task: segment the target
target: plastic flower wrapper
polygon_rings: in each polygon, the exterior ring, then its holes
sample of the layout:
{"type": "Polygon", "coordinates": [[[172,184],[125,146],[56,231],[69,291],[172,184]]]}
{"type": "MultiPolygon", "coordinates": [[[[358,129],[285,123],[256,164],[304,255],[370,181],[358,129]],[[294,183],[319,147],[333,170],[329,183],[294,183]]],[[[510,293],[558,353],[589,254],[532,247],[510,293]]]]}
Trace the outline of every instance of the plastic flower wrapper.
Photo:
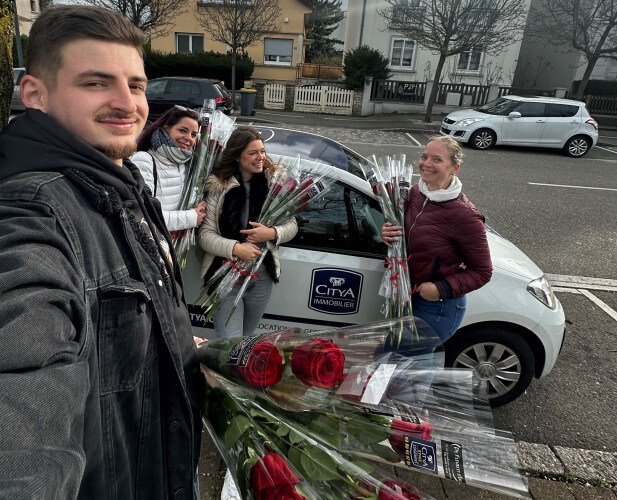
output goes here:
{"type": "Polygon", "coordinates": [[[374,464],[359,460],[351,461],[331,447],[322,445],[307,434],[281,420],[262,404],[263,394],[254,394],[253,390],[236,384],[211,370],[202,368],[206,377],[207,393],[204,415],[205,423],[219,451],[226,462],[243,498],[265,500],[291,499],[350,500],[428,500],[432,498],[411,486],[386,475],[374,464]]]}
{"type": "MultiPolygon", "coordinates": [[[[212,170],[213,166],[219,159],[229,137],[234,129],[235,119],[226,115],[221,111],[216,109],[216,104],[213,99],[205,99],[200,116],[201,130],[196,147],[187,171],[181,199],[178,210],[188,210],[196,207],[203,198],[205,182],[212,170]]],[[[181,269],[185,269],[188,253],[191,246],[195,244],[195,228],[172,232],[173,244],[181,269]]]]}
{"type": "MultiPolygon", "coordinates": [[[[407,161],[406,155],[383,156],[378,159],[373,156],[367,158],[368,164],[363,167],[365,176],[378,200],[386,221],[396,226],[405,227],[405,207],[409,194],[413,168],[407,161]]],[[[394,318],[412,315],[411,298],[412,291],[407,264],[408,256],[404,230],[403,236],[397,239],[388,250],[388,254],[386,258],[386,269],[379,290],[379,294],[386,299],[383,309],[385,318],[394,318]]]]}
{"type": "MultiPolygon", "coordinates": [[[[302,162],[299,156],[290,161],[286,156],[284,162],[280,163],[271,180],[268,194],[257,221],[265,226],[272,227],[283,223],[305,208],[311,200],[317,199],[326,193],[332,184],[327,175],[330,168],[316,162],[302,162]]],[[[262,253],[258,259],[251,263],[246,263],[239,260],[225,260],[222,265],[205,286],[197,301],[206,296],[202,306],[205,310],[206,320],[210,319],[216,308],[231,291],[236,284],[241,285],[227,320],[231,318],[251,281],[258,278],[257,272],[262,265],[269,251],[268,242],[259,245],[262,253]]]]}
{"type": "Polygon", "coordinates": [[[493,429],[489,405],[485,395],[474,392],[475,382],[471,370],[443,369],[443,353],[439,339],[421,319],[404,318],[382,321],[377,323],[309,334],[288,330],[241,339],[214,340],[200,345],[198,355],[201,361],[220,373],[234,378],[234,373],[225,363],[237,364],[236,359],[251,360],[251,346],[263,343],[276,349],[276,365],[260,378],[269,380],[268,384],[247,383],[246,377],[235,376],[234,380],[250,388],[261,388],[250,397],[264,410],[326,447],[332,447],[348,456],[403,467],[411,467],[423,472],[527,499],[527,488],[517,469],[513,439],[493,429]],[[398,347],[391,346],[392,323],[404,324],[403,340],[398,347]],[[206,350],[216,349],[219,342],[228,343],[223,354],[204,356],[206,350]],[[412,325],[417,326],[417,338],[412,331],[412,325]]]}

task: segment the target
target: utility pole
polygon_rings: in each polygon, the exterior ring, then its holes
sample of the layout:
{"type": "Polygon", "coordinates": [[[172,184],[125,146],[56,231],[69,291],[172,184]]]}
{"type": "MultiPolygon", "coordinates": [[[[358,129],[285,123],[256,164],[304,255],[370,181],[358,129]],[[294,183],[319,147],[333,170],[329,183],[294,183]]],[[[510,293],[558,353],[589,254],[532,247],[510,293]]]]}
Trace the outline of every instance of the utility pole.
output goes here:
{"type": "Polygon", "coordinates": [[[12,0],[13,6],[14,17],[15,35],[15,41],[17,52],[18,59],[18,63],[17,67],[24,67],[22,48],[19,26],[19,24],[16,1],[12,0]]]}

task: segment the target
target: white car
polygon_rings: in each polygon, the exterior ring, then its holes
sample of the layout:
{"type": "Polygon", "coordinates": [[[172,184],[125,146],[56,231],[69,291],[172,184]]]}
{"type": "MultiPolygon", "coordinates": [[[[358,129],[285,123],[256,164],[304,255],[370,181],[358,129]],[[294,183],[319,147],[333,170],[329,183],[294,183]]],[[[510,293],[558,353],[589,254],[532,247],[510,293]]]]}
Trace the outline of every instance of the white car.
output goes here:
{"type": "MultiPolygon", "coordinates": [[[[259,127],[269,153],[276,160],[276,153],[298,151],[307,159],[329,158],[329,163],[338,167],[329,171],[337,182],[324,198],[311,202],[308,208],[297,215],[299,229],[296,238],[280,247],[281,281],[274,289],[267,309],[258,328],[258,332],[273,331],[293,327],[310,332],[373,322],[384,318],[380,310],[384,299],[377,294],[384,271],[385,246],[380,240],[380,229],[385,219],[368,183],[364,178],[359,164],[366,162],[361,156],[336,142],[316,135],[280,129],[259,127]]],[[[474,368],[495,407],[510,401],[523,392],[534,376],[543,378],[553,368],[564,339],[565,319],[563,310],[541,270],[513,244],[488,228],[488,238],[494,270],[491,282],[468,295],[467,312],[460,329],[445,345],[447,363],[452,366],[474,368]]],[[[200,293],[199,262],[194,251],[183,273],[187,301],[194,302],[200,293]]],[[[204,325],[204,313],[197,304],[189,307],[195,335],[213,338],[212,324],[204,325]]]]}
{"type": "Polygon", "coordinates": [[[571,157],[583,157],[598,141],[598,123],[589,115],[584,102],[547,97],[522,97],[510,95],[501,97],[475,109],[464,109],[455,111],[447,115],[442,122],[440,131],[462,143],[466,143],[476,149],[485,150],[497,145],[505,145],[558,148],[571,157]]]}

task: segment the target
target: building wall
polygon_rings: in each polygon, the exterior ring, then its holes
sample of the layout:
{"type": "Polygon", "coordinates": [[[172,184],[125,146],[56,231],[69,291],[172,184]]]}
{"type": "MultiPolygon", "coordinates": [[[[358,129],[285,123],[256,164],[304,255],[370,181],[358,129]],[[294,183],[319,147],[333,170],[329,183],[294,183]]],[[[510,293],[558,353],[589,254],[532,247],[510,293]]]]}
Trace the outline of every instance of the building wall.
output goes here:
{"type": "Polygon", "coordinates": [[[29,34],[31,26],[36,18],[40,13],[40,5],[39,0],[16,0],[16,4],[18,17],[20,34],[29,34]]]}
{"type": "MultiPolygon", "coordinates": [[[[388,8],[389,4],[384,0],[356,0],[349,5],[345,46],[346,52],[362,45],[367,45],[380,51],[389,59],[392,45],[392,39],[397,37],[402,38],[401,34],[389,28],[385,19],[379,14],[380,10],[388,8]]],[[[442,75],[444,82],[452,82],[472,84],[486,84],[488,80],[493,83],[499,83],[503,85],[510,85],[515,71],[520,45],[520,41],[512,44],[507,50],[496,56],[484,55],[480,71],[463,73],[455,71],[459,56],[454,56],[448,59],[442,75]]],[[[414,49],[413,65],[408,69],[391,68],[392,74],[391,79],[407,81],[423,81],[433,79],[439,56],[417,45],[414,49]]]]}
{"type": "MultiPolygon", "coordinates": [[[[298,0],[280,0],[281,16],[278,23],[280,31],[267,36],[267,38],[281,38],[293,40],[293,56],[291,65],[287,66],[268,64],[264,62],[264,44],[263,40],[252,46],[247,48],[247,52],[255,63],[255,69],[252,77],[254,81],[264,80],[282,82],[296,80],[296,65],[304,61],[304,45],[305,41],[304,14],[312,11],[305,3],[298,0]]],[[[152,49],[164,52],[176,52],[176,33],[204,34],[204,51],[213,51],[223,53],[228,52],[228,47],[224,44],[215,41],[210,38],[198,21],[196,14],[196,9],[215,8],[215,6],[207,7],[197,7],[196,2],[191,2],[191,8],[185,13],[177,17],[175,26],[168,36],[152,38],[152,49]]],[[[243,82],[237,82],[237,88],[241,86],[243,82]]],[[[232,83],[226,82],[228,86],[232,83]]]]}

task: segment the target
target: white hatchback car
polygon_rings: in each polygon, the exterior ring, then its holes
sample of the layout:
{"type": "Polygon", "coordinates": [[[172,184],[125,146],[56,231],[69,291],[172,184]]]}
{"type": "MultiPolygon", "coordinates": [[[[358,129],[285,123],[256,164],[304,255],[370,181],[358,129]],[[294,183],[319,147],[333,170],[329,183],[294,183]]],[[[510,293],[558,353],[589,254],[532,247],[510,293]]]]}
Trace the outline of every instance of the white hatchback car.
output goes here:
{"type": "MultiPolygon", "coordinates": [[[[384,299],[377,294],[384,271],[385,245],[381,242],[380,231],[384,217],[360,166],[367,161],[356,153],[332,140],[312,134],[273,128],[257,127],[262,132],[269,153],[275,161],[278,154],[297,152],[307,159],[327,158],[327,163],[336,166],[329,173],[337,182],[324,198],[311,202],[308,208],[297,215],[299,234],[291,241],[281,246],[279,252],[282,271],[280,284],[275,286],[267,309],[258,328],[258,332],[273,331],[293,327],[310,332],[373,322],[384,318],[380,310],[384,299]]],[[[494,270],[491,282],[469,294],[466,314],[460,329],[445,345],[447,363],[451,366],[473,368],[487,391],[494,406],[511,401],[524,391],[534,376],[543,377],[553,369],[564,339],[565,319],[563,310],[541,270],[515,246],[488,227],[488,238],[494,270]]],[[[187,301],[194,302],[200,293],[199,263],[194,250],[183,273],[187,301]]],[[[204,324],[204,315],[199,305],[189,305],[195,336],[213,338],[212,324],[204,324]]]]}
{"type": "Polygon", "coordinates": [[[452,112],[443,119],[440,130],[442,134],[448,135],[460,142],[468,144],[476,149],[488,149],[496,145],[505,145],[558,148],[571,157],[583,157],[598,141],[598,123],[589,115],[584,102],[547,97],[522,97],[510,95],[501,97],[475,109],[463,109],[452,112]]]}

